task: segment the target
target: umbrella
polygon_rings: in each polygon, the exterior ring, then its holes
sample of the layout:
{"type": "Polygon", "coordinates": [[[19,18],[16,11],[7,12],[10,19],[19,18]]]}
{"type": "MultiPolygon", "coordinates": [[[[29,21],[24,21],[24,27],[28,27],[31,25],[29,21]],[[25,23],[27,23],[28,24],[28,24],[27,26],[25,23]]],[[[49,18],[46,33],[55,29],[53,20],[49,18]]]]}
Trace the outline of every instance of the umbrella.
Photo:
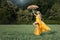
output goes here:
{"type": "Polygon", "coordinates": [[[35,9],[40,8],[36,5],[31,5],[27,7],[27,9],[32,10],[33,14],[35,11],[35,9]]]}
{"type": "Polygon", "coordinates": [[[26,8],[31,10],[39,8],[37,5],[31,5],[26,8]]]}

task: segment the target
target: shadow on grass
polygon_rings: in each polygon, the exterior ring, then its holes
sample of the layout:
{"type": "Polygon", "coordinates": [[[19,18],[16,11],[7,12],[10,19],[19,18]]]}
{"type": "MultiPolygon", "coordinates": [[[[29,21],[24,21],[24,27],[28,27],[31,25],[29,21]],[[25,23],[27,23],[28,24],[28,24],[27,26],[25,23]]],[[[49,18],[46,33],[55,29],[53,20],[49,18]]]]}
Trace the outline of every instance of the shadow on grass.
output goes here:
{"type": "Polygon", "coordinates": [[[51,32],[46,32],[41,34],[41,36],[46,35],[54,35],[58,32],[56,31],[49,31],[51,32]]]}
{"type": "Polygon", "coordinates": [[[47,34],[56,34],[58,32],[56,31],[51,31],[47,34]]]}

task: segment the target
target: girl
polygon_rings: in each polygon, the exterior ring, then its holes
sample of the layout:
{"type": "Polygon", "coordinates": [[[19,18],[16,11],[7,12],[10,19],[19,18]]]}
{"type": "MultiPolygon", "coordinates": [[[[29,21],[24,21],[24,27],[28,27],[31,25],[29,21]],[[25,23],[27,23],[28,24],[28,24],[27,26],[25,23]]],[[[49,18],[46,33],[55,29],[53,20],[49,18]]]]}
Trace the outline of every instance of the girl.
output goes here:
{"type": "Polygon", "coordinates": [[[40,35],[42,32],[46,32],[51,30],[41,19],[41,14],[38,10],[36,13],[37,14],[33,13],[34,14],[36,18],[36,20],[33,24],[35,27],[34,34],[36,35],[40,35]]]}

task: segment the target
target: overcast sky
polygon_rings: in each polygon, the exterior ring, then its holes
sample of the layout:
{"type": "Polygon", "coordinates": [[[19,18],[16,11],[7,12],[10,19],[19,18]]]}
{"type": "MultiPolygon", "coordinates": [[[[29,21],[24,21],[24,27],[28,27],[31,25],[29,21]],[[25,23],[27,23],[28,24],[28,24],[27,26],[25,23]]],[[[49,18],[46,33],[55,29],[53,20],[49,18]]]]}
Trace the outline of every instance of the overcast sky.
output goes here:
{"type": "Polygon", "coordinates": [[[23,6],[26,6],[28,4],[33,2],[33,0],[12,0],[10,1],[17,5],[25,7],[23,6]]]}

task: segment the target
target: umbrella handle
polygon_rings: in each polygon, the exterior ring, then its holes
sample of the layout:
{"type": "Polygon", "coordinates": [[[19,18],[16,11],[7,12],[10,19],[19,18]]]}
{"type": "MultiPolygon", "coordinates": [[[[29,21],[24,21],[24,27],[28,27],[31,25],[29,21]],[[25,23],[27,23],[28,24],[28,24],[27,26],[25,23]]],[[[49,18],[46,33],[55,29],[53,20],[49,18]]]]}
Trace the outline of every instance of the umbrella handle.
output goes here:
{"type": "Polygon", "coordinates": [[[32,10],[32,13],[35,13],[35,10],[32,10]]]}

